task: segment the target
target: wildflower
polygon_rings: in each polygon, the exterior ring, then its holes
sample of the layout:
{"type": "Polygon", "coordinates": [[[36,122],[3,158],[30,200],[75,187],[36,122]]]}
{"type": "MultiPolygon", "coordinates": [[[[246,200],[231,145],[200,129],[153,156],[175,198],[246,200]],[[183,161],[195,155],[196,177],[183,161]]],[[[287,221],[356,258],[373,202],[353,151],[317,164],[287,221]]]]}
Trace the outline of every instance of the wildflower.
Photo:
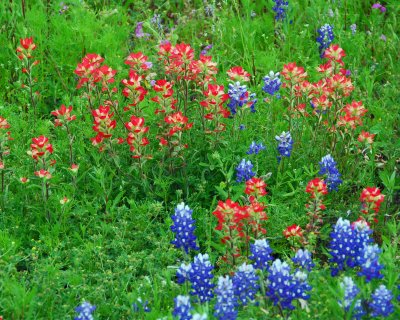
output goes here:
{"type": "Polygon", "coordinates": [[[331,44],[325,51],[323,55],[324,58],[328,59],[332,62],[336,62],[342,65],[344,64],[342,60],[342,58],[346,56],[345,51],[340,47],[336,44],[331,44]]]}
{"type": "Polygon", "coordinates": [[[24,184],[28,183],[30,180],[29,179],[25,177],[21,177],[20,180],[21,183],[24,184]]]}
{"type": "MultiPolygon", "coordinates": [[[[272,96],[274,96],[276,92],[278,92],[282,83],[280,79],[280,74],[279,72],[275,73],[273,71],[269,71],[271,72],[266,76],[263,78],[264,84],[262,90],[272,96]]],[[[279,97],[279,95],[276,96],[279,97]]]]}
{"type": "Polygon", "coordinates": [[[360,200],[362,204],[362,208],[361,212],[365,214],[367,216],[367,220],[369,221],[373,219],[374,222],[378,222],[376,216],[380,209],[380,207],[383,201],[384,201],[385,195],[381,194],[381,192],[379,188],[373,187],[368,187],[364,189],[363,190],[361,194],[360,199],[360,200]]]}
{"type": "Polygon", "coordinates": [[[301,227],[295,224],[294,224],[288,227],[283,231],[283,235],[284,235],[286,239],[293,237],[303,238],[303,231],[301,227]]]}
{"type": "Polygon", "coordinates": [[[175,214],[171,217],[174,222],[170,229],[175,233],[175,239],[171,243],[175,245],[178,248],[182,248],[187,254],[189,251],[189,249],[200,250],[196,243],[196,236],[193,234],[195,230],[195,220],[192,219],[192,210],[186,205],[182,201],[175,209],[175,214]]]}
{"type": "Polygon", "coordinates": [[[138,303],[133,302],[132,307],[134,312],[140,312],[140,308],[142,308],[144,312],[150,312],[151,310],[151,308],[147,305],[149,304],[148,300],[145,300],[144,303],[140,297],[137,300],[138,303]]]}
{"type": "Polygon", "coordinates": [[[50,140],[46,137],[44,136],[40,136],[36,138],[32,138],[31,150],[32,151],[28,152],[32,157],[33,159],[38,160],[39,158],[46,157],[51,154],[53,153],[53,146],[48,141],[50,140]]]}
{"type": "Polygon", "coordinates": [[[92,320],[94,319],[92,314],[96,308],[97,307],[92,305],[88,302],[83,302],[81,305],[76,308],[75,309],[76,312],[80,314],[78,316],[73,319],[75,320],[92,320]]]}
{"type": "Polygon", "coordinates": [[[172,126],[169,131],[169,136],[171,136],[180,131],[185,130],[192,128],[193,124],[194,123],[188,123],[188,118],[184,116],[183,115],[181,111],[169,115],[164,118],[164,121],[171,126],[172,126]]]}
{"type": "Polygon", "coordinates": [[[300,249],[296,252],[295,257],[291,258],[293,262],[298,265],[302,268],[308,270],[306,271],[311,271],[311,270],[314,266],[315,265],[312,260],[311,253],[306,249],[304,250],[300,249]]]}
{"type": "Polygon", "coordinates": [[[355,35],[357,29],[357,25],[356,24],[352,24],[351,26],[350,24],[350,28],[352,32],[352,35],[355,35]]]}
{"type": "Polygon", "coordinates": [[[250,301],[254,301],[255,295],[259,289],[258,278],[252,265],[248,265],[244,262],[238,269],[233,277],[233,281],[234,293],[240,303],[245,306],[250,301]]]}
{"type": "Polygon", "coordinates": [[[268,281],[268,287],[267,296],[273,301],[274,305],[280,305],[281,308],[291,310],[295,308],[292,304],[292,301],[299,298],[305,300],[310,297],[305,293],[312,288],[306,283],[307,275],[304,273],[298,273],[296,277],[290,274],[290,266],[285,262],[281,262],[281,259],[276,259],[269,270],[268,281]]]}
{"type": "Polygon", "coordinates": [[[351,277],[344,277],[342,282],[340,282],[340,286],[344,293],[344,299],[338,301],[339,305],[344,308],[345,312],[349,312],[352,306],[353,306],[352,312],[353,318],[358,319],[356,320],[360,319],[365,313],[361,304],[361,299],[356,300],[356,297],[360,291],[354,282],[351,277]]]}
{"type": "Polygon", "coordinates": [[[381,13],[387,12],[386,11],[386,7],[382,6],[380,3],[376,3],[372,5],[372,9],[379,9],[381,13]]]}
{"type": "Polygon", "coordinates": [[[282,21],[285,19],[286,15],[286,11],[288,8],[289,1],[279,0],[273,0],[275,3],[274,7],[271,9],[276,13],[275,18],[275,20],[278,21],[282,21]]]}
{"type": "Polygon", "coordinates": [[[336,163],[333,158],[329,153],[328,155],[324,156],[319,163],[320,169],[319,174],[322,175],[327,175],[327,177],[326,181],[328,186],[328,190],[330,191],[334,190],[338,191],[338,186],[343,182],[340,178],[341,175],[336,167],[336,163]]]}
{"type": "Polygon", "coordinates": [[[64,105],[62,104],[60,108],[60,109],[52,111],[51,114],[57,118],[55,121],[55,126],[61,126],[65,123],[63,122],[69,122],[75,120],[76,120],[76,115],[71,115],[73,108],[74,107],[70,106],[68,108],[64,105]]]}
{"type": "Polygon", "coordinates": [[[143,30],[143,22],[138,22],[135,29],[135,35],[137,38],[141,38],[146,37],[146,38],[150,36],[148,33],[144,33],[143,30]]]}
{"type": "Polygon", "coordinates": [[[36,44],[34,44],[33,39],[33,37],[28,37],[30,38],[22,38],[20,39],[20,43],[22,47],[18,47],[16,51],[17,51],[18,57],[21,60],[26,59],[24,58],[28,59],[32,58],[32,53],[36,48],[36,44]]]}
{"type": "Polygon", "coordinates": [[[229,84],[229,88],[228,93],[230,100],[228,107],[230,108],[232,115],[236,114],[239,108],[245,107],[246,108],[250,108],[250,111],[254,113],[255,111],[255,105],[257,101],[255,97],[255,93],[249,93],[246,85],[241,85],[239,81],[233,84],[229,84]]]}
{"type": "Polygon", "coordinates": [[[245,193],[249,195],[250,195],[250,201],[252,202],[256,200],[258,198],[263,196],[267,194],[266,189],[265,191],[266,185],[266,184],[263,180],[259,178],[254,177],[246,181],[246,186],[245,193]]]}
{"type": "Polygon", "coordinates": [[[202,55],[207,55],[208,51],[212,49],[213,47],[213,45],[211,44],[206,46],[202,49],[201,54],[202,55]]]}
{"type": "Polygon", "coordinates": [[[383,33],[380,37],[380,39],[385,42],[386,42],[387,39],[385,35],[383,33]]]}
{"type": "Polygon", "coordinates": [[[385,285],[380,285],[374,292],[371,296],[371,300],[372,300],[369,304],[370,308],[372,309],[371,316],[374,317],[378,317],[380,316],[387,317],[392,313],[394,312],[394,308],[392,303],[391,301],[393,297],[392,293],[391,291],[387,289],[385,285]]]}
{"type": "Polygon", "coordinates": [[[269,268],[269,262],[273,260],[272,255],[271,257],[272,250],[269,245],[269,242],[265,239],[258,239],[256,240],[255,240],[254,244],[250,244],[250,248],[251,254],[249,257],[249,259],[254,261],[255,268],[258,269],[265,270],[269,268]]]}
{"type": "Polygon", "coordinates": [[[112,119],[114,113],[110,112],[110,106],[99,106],[99,109],[92,110],[92,114],[94,119],[94,124],[93,129],[97,134],[96,138],[91,138],[92,144],[95,145],[102,143],[105,138],[110,138],[112,135],[112,130],[114,130],[116,126],[116,121],[112,119]]]}
{"type": "Polygon", "coordinates": [[[366,277],[366,282],[370,282],[372,278],[376,278],[380,279],[384,277],[379,271],[384,267],[378,263],[379,255],[381,251],[377,244],[371,245],[364,244],[364,247],[361,253],[357,258],[357,262],[361,266],[361,270],[357,275],[366,277]]]}
{"type": "Polygon", "coordinates": [[[319,44],[319,48],[321,59],[322,57],[323,59],[325,50],[328,48],[334,39],[333,28],[330,24],[325,24],[319,29],[317,31],[319,35],[316,40],[320,45],[319,44]]]}
{"type": "Polygon", "coordinates": [[[130,150],[134,153],[133,158],[137,159],[142,157],[142,151],[143,147],[149,144],[149,141],[147,137],[143,137],[144,134],[148,132],[149,128],[144,126],[145,122],[144,118],[136,117],[132,115],[129,123],[125,123],[125,127],[130,131],[126,140],[130,146],[130,150]]]}
{"type": "Polygon", "coordinates": [[[364,131],[362,131],[358,137],[358,139],[357,140],[362,143],[371,144],[373,143],[374,137],[377,135],[364,131]]]}
{"type": "Polygon", "coordinates": [[[40,169],[39,171],[35,171],[34,173],[37,177],[41,178],[50,179],[52,178],[52,176],[50,172],[44,169],[40,169]]]}
{"type": "Polygon", "coordinates": [[[266,149],[266,147],[260,142],[258,145],[257,143],[253,141],[250,146],[248,151],[246,153],[250,155],[251,154],[257,154],[261,151],[266,149]]]}
{"type": "Polygon", "coordinates": [[[307,72],[305,72],[304,68],[299,66],[297,66],[295,62],[292,62],[285,65],[284,65],[283,69],[281,73],[284,78],[290,82],[295,83],[300,83],[304,81],[307,76],[307,72]]]}
{"type": "Polygon", "coordinates": [[[177,278],[177,282],[178,284],[182,284],[186,281],[189,281],[189,273],[192,267],[191,264],[188,264],[182,263],[180,267],[177,270],[176,274],[177,278]]]}
{"type": "Polygon", "coordinates": [[[79,165],[75,164],[72,164],[70,168],[68,169],[75,174],[77,173],[79,169],[79,165]]]}
{"type": "Polygon", "coordinates": [[[63,205],[69,202],[71,200],[66,197],[64,197],[60,200],[60,204],[63,205]]]}
{"type": "Polygon", "coordinates": [[[328,193],[326,185],[324,181],[318,178],[312,179],[314,180],[309,181],[306,187],[306,192],[311,194],[311,198],[316,198],[320,196],[321,195],[325,195],[328,193]]]}
{"type": "Polygon", "coordinates": [[[192,309],[189,296],[185,296],[179,295],[174,299],[175,305],[173,312],[173,315],[179,319],[180,320],[191,320],[192,316],[190,312],[192,309]]]}
{"type": "Polygon", "coordinates": [[[246,82],[250,81],[250,77],[251,75],[241,67],[240,66],[236,66],[231,68],[227,71],[227,74],[231,81],[239,82],[241,81],[246,82]]]}
{"type": "Polygon", "coordinates": [[[218,284],[215,290],[215,294],[217,295],[217,301],[214,308],[215,310],[214,315],[217,319],[222,320],[235,320],[237,317],[237,312],[235,308],[237,304],[234,294],[233,281],[227,276],[225,277],[221,276],[218,279],[218,284]]]}
{"type": "Polygon", "coordinates": [[[278,141],[279,142],[278,147],[278,151],[280,155],[278,158],[279,161],[282,157],[290,157],[292,148],[293,148],[293,140],[291,136],[290,132],[282,132],[280,136],[275,136],[276,141],[278,141]]]}
{"type": "Polygon", "coordinates": [[[250,160],[242,159],[242,160],[238,166],[236,168],[237,179],[236,180],[237,182],[241,182],[244,180],[246,181],[253,177],[256,174],[251,170],[253,169],[253,165],[250,160]]]}
{"type": "Polygon", "coordinates": [[[210,262],[208,254],[199,254],[194,258],[194,262],[191,264],[191,268],[189,271],[189,279],[191,283],[191,295],[197,295],[201,303],[207,302],[213,298],[212,290],[214,286],[212,282],[213,276],[211,272],[214,269],[210,262]]]}
{"type": "Polygon", "coordinates": [[[156,14],[156,12],[151,19],[150,22],[154,25],[160,30],[162,30],[163,29],[162,24],[162,20],[160,14],[156,14]]]}

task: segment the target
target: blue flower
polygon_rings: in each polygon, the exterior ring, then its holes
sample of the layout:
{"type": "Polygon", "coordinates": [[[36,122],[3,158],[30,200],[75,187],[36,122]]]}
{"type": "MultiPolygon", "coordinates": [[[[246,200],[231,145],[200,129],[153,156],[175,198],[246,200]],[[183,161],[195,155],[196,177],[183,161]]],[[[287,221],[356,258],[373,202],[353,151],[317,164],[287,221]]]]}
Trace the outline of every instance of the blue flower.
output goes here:
{"type": "Polygon", "coordinates": [[[233,277],[234,294],[238,299],[242,305],[247,305],[248,301],[254,301],[255,295],[259,289],[258,278],[252,265],[248,265],[244,262],[238,269],[238,270],[233,277]]]}
{"type": "Polygon", "coordinates": [[[170,242],[178,248],[183,248],[187,254],[189,249],[200,250],[196,243],[196,236],[194,235],[195,227],[195,220],[192,219],[192,210],[186,205],[182,202],[175,208],[175,214],[171,217],[174,222],[170,229],[175,233],[175,239],[170,242]]]}
{"type": "Polygon", "coordinates": [[[275,95],[275,93],[279,91],[281,85],[280,74],[279,72],[275,73],[272,71],[270,71],[269,75],[268,75],[263,78],[264,84],[263,88],[261,89],[265,92],[273,96],[275,95]]]}
{"type": "Polygon", "coordinates": [[[352,24],[351,26],[350,24],[350,28],[352,32],[352,35],[355,35],[357,29],[357,25],[356,24],[352,24]]]}
{"type": "Polygon", "coordinates": [[[234,296],[234,292],[232,280],[227,275],[226,277],[220,276],[218,279],[218,284],[215,290],[215,294],[217,295],[217,302],[214,308],[215,310],[214,315],[217,319],[222,320],[235,320],[237,317],[237,312],[235,308],[237,304],[234,296]]]}
{"type": "Polygon", "coordinates": [[[341,218],[339,218],[334,228],[334,230],[331,234],[330,251],[329,251],[332,257],[329,261],[335,263],[336,267],[331,266],[332,276],[335,276],[339,270],[343,270],[346,266],[353,268],[358,265],[361,261],[356,258],[362,254],[365,245],[374,241],[369,237],[372,232],[365,222],[358,222],[351,225],[349,221],[341,218]]]}
{"type": "Polygon", "coordinates": [[[269,242],[265,239],[258,239],[257,241],[256,239],[254,244],[250,244],[250,250],[252,254],[252,255],[249,256],[249,259],[253,260],[256,269],[267,270],[269,267],[269,262],[273,260],[272,255],[271,257],[272,250],[269,245],[269,242]]]}
{"type": "Polygon", "coordinates": [[[290,274],[290,266],[285,262],[281,262],[281,259],[276,259],[269,270],[268,281],[268,287],[267,296],[273,301],[274,305],[280,305],[284,309],[289,309],[291,310],[295,308],[292,304],[292,301],[296,299],[301,299],[305,300],[309,299],[309,295],[305,292],[311,290],[311,286],[307,282],[307,274],[298,270],[295,275],[290,274]]]}
{"type": "Polygon", "coordinates": [[[192,316],[190,312],[192,308],[190,301],[190,297],[188,296],[178,295],[175,299],[174,297],[175,306],[172,314],[180,320],[191,320],[192,316]]]}
{"type": "Polygon", "coordinates": [[[253,165],[250,160],[242,159],[242,160],[238,166],[236,168],[237,179],[235,180],[238,182],[246,181],[252,178],[256,174],[251,170],[253,169],[253,165]]]}
{"type": "Polygon", "coordinates": [[[140,297],[137,300],[138,303],[133,303],[132,305],[134,313],[135,312],[140,312],[142,308],[144,312],[150,312],[151,310],[151,309],[148,305],[148,300],[145,300],[144,303],[140,297]]]}
{"type": "Polygon", "coordinates": [[[228,94],[230,98],[229,104],[227,104],[230,109],[232,115],[236,115],[238,108],[245,106],[250,108],[251,112],[255,112],[255,105],[257,101],[255,97],[255,93],[249,93],[246,85],[241,85],[239,81],[233,84],[229,84],[228,94]]]}
{"type": "Polygon", "coordinates": [[[189,273],[192,267],[191,264],[188,264],[182,263],[180,267],[178,269],[176,274],[177,278],[177,282],[178,284],[182,284],[186,281],[188,281],[190,280],[189,275],[189,273]]]}
{"type": "Polygon", "coordinates": [[[334,40],[333,27],[328,24],[325,24],[319,29],[317,31],[319,35],[316,40],[320,45],[319,44],[319,48],[321,59],[322,57],[323,59],[325,50],[328,48],[333,41],[334,40]]]}
{"type": "Polygon", "coordinates": [[[257,143],[253,141],[250,146],[248,151],[247,152],[248,155],[253,154],[257,154],[261,151],[266,149],[266,147],[261,143],[257,144],[257,143]]]}
{"type": "Polygon", "coordinates": [[[377,317],[381,316],[386,317],[390,315],[390,314],[394,312],[394,309],[393,305],[391,301],[393,297],[392,292],[385,287],[385,285],[380,285],[371,296],[372,300],[369,304],[370,308],[374,311],[370,312],[372,317],[377,317]]]}
{"type": "Polygon", "coordinates": [[[338,302],[341,307],[344,307],[345,312],[349,312],[353,305],[352,314],[352,319],[360,319],[365,313],[362,307],[361,301],[360,299],[356,300],[356,297],[360,291],[358,287],[355,284],[351,277],[344,277],[342,283],[341,281],[340,286],[344,293],[344,299],[338,302]]]}
{"type": "Polygon", "coordinates": [[[357,257],[357,263],[361,266],[361,270],[357,275],[366,277],[366,282],[370,282],[374,278],[380,279],[384,276],[379,271],[384,267],[379,264],[379,255],[381,251],[377,244],[371,245],[364,244],[363,253],[357,257]]]}
{"type": "Polygon", "coordinates": [[[327,175],[327,178],[325,180],[327,184],[329,192],[330,191],[335,190],[337,191],[339,185],[343,182],[340,178],[341,175],[336,167],[336,163],[333,158],[329,153],[328,155],[324,156],[319,163],[320,169],[319,174],[322,175],[327,175]]]}
{"type": "Polygon", "coordinates": [[[312,260],[311,254],[306,248],[305,250],[299,249],[296,253],[294,258],[292,258],[292,261],[296,264],[300,266],[302,268],[306,269],[307,271],[311,271],[311,270],[314,266],[315,265],[312,260]]]}
{"type": "Polygon", "coordinates": [[[276,13],[275,18],[276,22],[277,21],[281,20],[282,21],[285,19],[286,15],[286,11],[288,7],[289,2],[288,1],[280,0],[273,0],[275,3],[274,7],[271,9],[276,13]]]}
{"type": "Polygon", "coordinates": [[[208,254],[199,254],[194,258],[194,262],[191,264],[191,268],[189,272],[189,279],[192,288],[191,295],[197,295],[201,303],[207,302],[213,298],[212,290],[214,286],[212,282],[213,277],[214,277],[212,273],[213,267],[210,262],[208,254]]]}
{"type": "Polygon", "coordinates": [[[78,316],[73,319],[75,320],[92,320],[94,319],[92,314],[96,308],[96,306],[92,305],[88,302],[83,302],[81,305],[76,308],[75,309],[76,312],[80,314],[78,316]]]}
{"type": "Polygon", "coordinates": [[[293,146],[293,140],[291,136],[290,132],[281,132],[283,133],[279,136],[276,136],[275,139],[279,142],[278,147],[278,151],[280,155],[280,157],[278,157],[278,161],[279,159],[280,161],[281,157],[290,157],[293,146]]]}

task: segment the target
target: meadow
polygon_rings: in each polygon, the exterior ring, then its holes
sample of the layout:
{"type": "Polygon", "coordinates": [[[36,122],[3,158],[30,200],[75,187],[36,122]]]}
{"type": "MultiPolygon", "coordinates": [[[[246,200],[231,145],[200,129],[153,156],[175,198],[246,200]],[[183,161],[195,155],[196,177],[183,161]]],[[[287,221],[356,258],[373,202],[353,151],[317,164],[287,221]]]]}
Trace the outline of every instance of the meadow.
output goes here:
{"type": "Polygon", "coordinates": [[[400,319],[400,131],[400,81],[399,28],[400,5],[398,1],[308,0],[221,0],[78,0],[62,1],[27,0],[0,2],[0,161],[1,190],[0,203],[0,319],[181,319],[400,319]]]}

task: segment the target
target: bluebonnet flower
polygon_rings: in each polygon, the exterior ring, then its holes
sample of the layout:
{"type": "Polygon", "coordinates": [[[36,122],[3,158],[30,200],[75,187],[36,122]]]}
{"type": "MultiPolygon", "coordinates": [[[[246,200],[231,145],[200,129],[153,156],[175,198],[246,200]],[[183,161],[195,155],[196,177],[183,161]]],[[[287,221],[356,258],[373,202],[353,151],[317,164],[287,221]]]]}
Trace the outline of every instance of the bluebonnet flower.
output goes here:
{"type": "Polygon", "coordinates": [[[214,307],[215,311],[214,315],[217,319],[222,320],[233,320],[237,318],[237,312],[235,308],[237,304],[234,296],[234,292],[232,280],[227,275],[226,277],[220,276],[218,279],[218,284],[215,290],[217,297],[217,302],[214,307]]]}
{"type": "Polygon", "coordinates": [[[307,282],[307,274],[299,270],[294,277],[290,272],[290,266],[285,262],[281,262],[281,259],[276,259],[269,270],[268,281],[267,280],[268,286],[267,296],[273,301],[274,305],[280,305],[284,309],[294,309],[292,301],[299,298],[305,300],[309,298],[309,295],[305,293],[311,289],[307,282]]]}
{"type": "Polygon", "coordinates": [[[361,271],[357,275],[366,277],[366,282],[370,282],[372,278],[376,278],[380,279],[384,277],[379,271],[384,267],[379,264],[379,255],[381,251],[377,244],[371,245],[364,244],[363,252],[357,258],[358,265],[362,266],[361,267],[361,271]]]}
{"type": "Polygon", "coordinates": [[[203,50],[201,51],[201,55],[205,55],[209,52],[208,51],[212,49],[213,45],[211,44],[206,46],[205,46],[203,50]]]}
{"type": "Polygon", "coordinates": [[[328,178],[324,179],[327,184],[328,188],[329,191],[336,190],[337,192],[339,186],[342,182],[341,178],[340,180],[341,175],[336,167],[336,163],[333,158],[329,153],[328,155],[324,156],[319,163],[320,169],[319,174],[322,175],[326,174],[328,178]]]}
{"type": "Polygon", "coordinates": [[[171,230],[175,233],[175,239],[170,242],[178,248],[182,248],[187,254],[189,251],[189,249],[200,250],[196,243],[196,236],[194,235],[195,227],[195,221],[192,217],[192,210],[186,205],[182,201],[175,209],[175,213],[172,217],[174,224],[171,226],[171,230]]]}
{"type": "Polygon", "coordinates": [[[319,50],[321,58],[323,58],[325,50],[328,48],[334,39],[333,28],[330,24],[325,24],[319,29],[317,31],[319,35],[316,40],[320,45],[319,46],[319,50]]]}
{"type": "Polygon", "coordinates": [[[257,143],[253,141],[250,146],[248,152],[247,150],[247,154],[257,154],[261,151],[266,149],[266,147],[261,143],[257,144],[257,143]]]}
{"type": "Polygon", "coordinates": [[[302,268],[306,269],[307,271],[311,271],[311,270],[314,266],[315,265],[312,260],[311,254],[306,248],[305,250],[299,249],[296,253],[294,258],[293,256],[292,260],[293,262],[298,265],[302,268]]]}
{"type": "Polygon", "coordinates": [[[192,290],[191,293],[193,295],[197,295],[201,303],[207,302],[213,298],[212,288],[213,290],[214,285],[212,284],[213,274],[210,272],[214,269],[210,262],[208,254],[199,254],[194,258],[194,262],[191,264],[191,268],[189,272],[189,280],[191,283],[192,290]]]}
{"type": "Polygon", "coordinates": [[[278,151],[280,155],[278,158],[279,162],[281,159],[281,157],[290,157],[292,148],[293,148],[293,140],[291,136],[290,132],[282,132],[282,134],[280,136],[276,136],[275,139],[279,142],[278,147],[278,151]]]}
{"type": "Polygon", "coordinates": [[[243,131],[243,130],[247,129],[246,128],[244,124],[240,124],[239,126],[239,130],[243,131]]]}
{"type": "Polygon", "coordinates": [[[234,293],[242,305],[247,305],[248,301],[254,301],[255,295],[259,289],[259,285],[258,283],[259,277],[255,273],[255,271],[252,265],[248,265],[244,262],[238,269],[233,278],[234,293]]]}
{"type": "Polygon", "coordinates": [[[238,107],[246,106],[250,108],[251,112],[255,112],[255,105],[257,101],[255,97],[255,93],[249,94],[248,90],[246,85],[241,85],[239,81],[233,84],[229,84],[228,94],[230,98],[229,104],[227,104],[230,109],[232,115],[235,115],[237,113],[238,107]]]}
{"type": "Polygon", "coordinates": [[[374,292],[371,296],[372,300],[372,302],[368,304],[372,310],[371,315],[373,317],[377,317],[381,316],[386,317],[395,311],[394,310],[393,305],[391,301],[393,297],[392,292],[385,287],[385,285],[380,285],[374,292]]]}
{"type": "Polygon", "coordinates": [[[334,230],[331,234],[330,253],[332,257],[329,261],[336,263],[337,267],[331,267],[332,276],[337,275],[338,271],[343,270],[346,266],[353,268],[359,264],[357,257],[361,255],[365,245],[373,241],[370,237],[371,231],[367,224],[362,222],[355,223],[351,226],[349,221],[341,218],[339,218],[334,228],[334,230]]]}
{"type": "Polygon", "coordinates": [[[269,262],[273,260],[272,255],[271,257],[272,250],[269,245],[269,242],[265,239],[257,239],[254,244],[250,244],[250,250],[252,254],[249,257],[249,259],[254,261],[254,264],[256,269],[267,270],[269,267],[269,262]]]}
{"type": "Polygon", "coordinates": [[[142,308],[144,312],[150,312],[151,310],[151,308],[147,305],[149,304],[148,300],[145,300],[144,303],[140,297],[137,300],[138,303],[134,302],[132,305],[133,311],[136,312],[140,312],[142,308]]]}
{"type": "Polygon", "coordinates": [[[277,21],[281,20],[282,21],[285,19],[286,15],[286,11],[288,7],[289,2],[288,1],[280,0],[273,0],[275,3],[274,7],[271,9],[276,13],[275,18],[276,22],[277,21]]]}
{"type": "MultiPolygon", "coordinates": [[[[397,297],[397,300],[400,301],[400,293],[397,297]]],[[[397,288],[398,288],[399,291],[400,289],[400,285],[399,284],[397,288]]]]}
{"type": "Polygon", "coordinates": [[[350,28],[352,32],[352,35],[355,35],[357,29],[357,25],[356,24],[352,24],[351,26],[350,24],[350,28]]]}
{"type": "Polygon", "coordinates": [[[192,316],[190,312],[192,308],[190,301],[190,297],[188,296],[178,295],[175,299],[174,297],[175,306],[172,314],[180,320],[191,320],[192,316]]]}
{"type": "Polygon", "coordinates": [[[360,319],[365,313],[362,306],[360,299],[354,300],[360,291],[354,282],[351,277],[344,277],[342,282],[340,282],[340,286],[344,293],[344,299],[338,302],[341,307],[344,307],[345,312],[349,312],[353,305],[352,314],[352,319],[360,319]]]}
{"type": "Polygon", "coordinates": [[[192,267],[191,264],[188,264],[182,263],[180,267],[178,269],[176,273],[177,278],[177,282],[178,284],[182,284],[186,281],[189,281],[189,273],[192,267]]]}
{"type": "MultiPolygon", "coordinates": [[[[270,71],[269,75],[268,75],[263,78],[264,84],[263,88],[261,89],[265,92],[273,96],[277,92],[278,92],[282,83],[280,79],[280,74],[279,72],[275,73],[272,71],[270,71]]],[[[276,96],[279,98],[279,95],[276,96]]]]}
{"type": "Polygon", "coordinates": [[[75,309],[76,312],[80,314],[78,316],[73,319],[75,320],[92,320],[94,319],[92,314],[96,308],[97,307],[92,305],[88,302],[83,302],[81,305],[76,308],[75,309]]]}
{"type": "Polygon", "coordinates": [[[253,165],[250,160],[242,159],[242,160],[236,168],[237,177],[236,181],[239,182],[246,181],[253,177],[256,174],[251,170],[253,169],[253,165]]]}

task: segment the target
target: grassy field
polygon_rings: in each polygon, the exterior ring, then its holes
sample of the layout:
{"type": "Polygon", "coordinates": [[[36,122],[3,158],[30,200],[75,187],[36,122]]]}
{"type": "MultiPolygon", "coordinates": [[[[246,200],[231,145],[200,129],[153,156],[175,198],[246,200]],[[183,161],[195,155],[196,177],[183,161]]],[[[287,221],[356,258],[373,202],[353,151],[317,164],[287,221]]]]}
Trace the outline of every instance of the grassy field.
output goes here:
{"type": "Polygon", "coordinates": [[[176,0],[114,1],[27,1],[0,1],[0,160],[1,184],[0,209],[0,315],[5,319],[92,319],[75,308],[87,301],[94,305],[93,319],[341,319],[400,318],[399,238],[400,230],[400,117],[399,4],[397,0],[382,1],[379,5],[371,1],[329,0],[249,1],[176,0]],[[301,248],[312,254],[313,267],[291,260],[301,248]],[[272,251],[259,259],[255,244],[266,239],[272,251]],[[213,267],[212,272],[203,263],[199,254],[207,254],[213,267]],[[182,281],[182,263],[190,269],[182,281]],[[303,296],[293,296],[297,289],[303,296]]]}

